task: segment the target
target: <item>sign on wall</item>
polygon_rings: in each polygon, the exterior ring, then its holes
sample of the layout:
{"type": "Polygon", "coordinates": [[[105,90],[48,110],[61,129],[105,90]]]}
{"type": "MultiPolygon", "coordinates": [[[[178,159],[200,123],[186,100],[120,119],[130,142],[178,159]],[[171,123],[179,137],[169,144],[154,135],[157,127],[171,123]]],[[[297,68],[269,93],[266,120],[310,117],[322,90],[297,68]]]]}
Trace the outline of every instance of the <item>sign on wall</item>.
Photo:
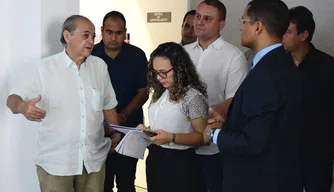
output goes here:
{"type": "Polygon", "coordinates": [[[165,23],[166,22],[171,22],[171,12],[148,12],[147,15],[147,21],[148,23],[161,22],[165,23]]]}

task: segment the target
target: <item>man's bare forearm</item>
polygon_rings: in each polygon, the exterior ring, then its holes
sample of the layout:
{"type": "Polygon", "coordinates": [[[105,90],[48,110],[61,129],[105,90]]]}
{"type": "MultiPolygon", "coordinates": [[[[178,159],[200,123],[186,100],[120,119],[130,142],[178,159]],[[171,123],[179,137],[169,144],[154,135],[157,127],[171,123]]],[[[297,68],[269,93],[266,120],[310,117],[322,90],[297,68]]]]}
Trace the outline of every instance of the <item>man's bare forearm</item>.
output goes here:
{"type": "Polygon", "coordinates": [[[14,95],[10,95],[7,99],[7,103],[6,103],[8,108],[15,114],[22,113],[22,108],[19,106],[23,106],[21,105],[24,101],[21,98],[20,96],[13,94],[14,95]]]}
{"type": "Polygon", "coordinates": [[[103,110],[104,116],[104,120],[106,121],[107,125],[113,124],[117,125],[119,124],[118,122],[118,118],[116,108],[112,108],[114,109],[107,110],[103,110]]]}

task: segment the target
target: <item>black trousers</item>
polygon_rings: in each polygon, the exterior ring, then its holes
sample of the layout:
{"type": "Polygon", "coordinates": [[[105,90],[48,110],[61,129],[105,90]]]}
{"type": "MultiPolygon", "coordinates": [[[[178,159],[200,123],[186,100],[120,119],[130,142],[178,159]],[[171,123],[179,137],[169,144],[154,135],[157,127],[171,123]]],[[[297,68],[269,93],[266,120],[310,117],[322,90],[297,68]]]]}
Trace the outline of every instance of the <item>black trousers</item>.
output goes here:
{"type": "Polygon", "coordinates": [[[220,152],[216,154],[212,155],[197,155],[201,170],[201,176],[204,182],[203,181],[203,186],[201,186],[202,191],[205,192],[220,192],[222,191],[223,173],[223,156],[220,152]]]}
{"type": "Polygon", "coordinates": [[[330,192],[333,180],[333,159],[324,160],[320,161],[314,161],[308,158],[303,158],[301,162],[301,174],[302,178],[303,186],[304,187],[306,192],[330,192]]]}
{"type": "Polygon", "coordinates": [[[197,161],[196,154],[194,149],[181,150],[169,149],[163,148],[153,144],[148,147],[149,151],[149,154],[146,161],[146,171],[148,192],[197,192],[199,183],[199,169],[197,161]]]}
{"type": "Polygon", "coordinates": [[[115,152],[113,153],[109,153],[106,162],[106,171],[104,187],[104,191],[107,192],[113,192],[114,184],[114,179],[116,175],[116,183],[117,191],[120,192],[135,192],[135,184],[134,186],[136,170],[138,159],[122,155],[115,152]]]}

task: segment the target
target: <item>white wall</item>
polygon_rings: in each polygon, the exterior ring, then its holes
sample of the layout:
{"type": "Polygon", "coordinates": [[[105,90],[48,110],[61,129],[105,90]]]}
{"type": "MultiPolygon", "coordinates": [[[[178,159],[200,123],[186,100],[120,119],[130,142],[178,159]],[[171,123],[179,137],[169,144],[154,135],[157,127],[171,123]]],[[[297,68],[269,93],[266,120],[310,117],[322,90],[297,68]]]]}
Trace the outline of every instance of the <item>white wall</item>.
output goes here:
{"type": "Polygon", "coordinates": [[[2,47],[7,50],[0,52],[5,54],[1,56],[5,61],[1,63],[1,83],[4,88],[1,95],[1,110],[3,113],[2,127],[3,131],[4,161],[2,165],[4,167],[0,170],[4,170],[5,181],[4,186],[0,188],[3,191],[11,191],[15,192],[26,191],[38,191],[38,186],[33,156],[36,150],[36,141],[35,143],[36,134],[33,124],[25,122],[21,116],[14,116],[10,114],[9,110],[5,108],[5,101],[9,91],[7,86],[9,82],[10,75],[15,73],[15,77],[11,75],[11,85],[20,80],[24,70],[28,69],[40,56],[40,27],[40,4],[38,0],[33,0],[28,2],[23,0],[9,0],[5,2],[8,5],[0,8],[6,13],[6,17],[7,22],[3,29],[6,29],[7,35],[2,37],[6,38],[2,47]]]}
{"type": "MultiPolygon", "coordinates": [[[[7,90],[7,76],[9,64],[9,51],[8,47],[0,46],[0,90],[2,90],[0,96],[0,121],[2,124],[0,127],[0,141],[1,139],[0,148],[0,154],[3,154],[0,160],[0,169],[2,174],[0,174],[0,188],[4,188],[6,183],[8,183],[8,177],[9,171],[6,167],[8,152],[7,148],[4,144],[8,142],[5,136],[6,132],[7,134],[7,129],[5,129],[6,123],[6,118],[4,110],[5,106],[4,99],[5,101],[5,95],[8,91],[7,90]]],[[[9,33],[8,27],[9,23],[7,19],[3,19],[2,26],[7,26],[0,31],[0,41],[5,45],[9,46],[9,41],[8,37],[9,33]]],[[[8,1],[0,1],[0,18],[8,18],[8,1]]]]}
{"type": "Polygon", "coordinates": [[[195,11],[197,7],[199,3],[200,3],[204,0],[190,0],[190,9],[188,10],[194,9],[195,11]]]}
{"type": "Polygon", "coordinates": [[[101,38],[101,28],[103,20],[103,18],[107,12],[111,11],[111,0],[99,0],[98,3],[96,1],[88,0],[80,0],[80,7],[79,11],[81,15],[83,15],[87,17],[92,21],[95,26],[97,38],[95,39],[95,43],[96,43],[100,42],[101,38]]]}
{"type": "Polygon", "coordinates": [[[45,0],[41,0],[41,19],[40,17],[41,23],[41,53],[42,57],[48,56],[59,52],[63,50],[63,47],[60,41],[61,33],[61,29],[62,25],[66,18],[70,16],[70,15],[79,14],[79,6],[80,0],[71,0],[67,1],[65,0],[49,1],[45,0]]]}
{"type": "Polygon", "coordinates": [[[79,1],[75,0],[67,1],[68,0],[48,1],[32,0],[28,1],[24,0],[0,0],[0,16],[3,18],[0,39],[2,43],[0,61],[0,87],[1,91],[0,98],[0,123],[1,144],[0,153],[2,154],[0,164],[1,176],[0,191],[17,192],[39,192],[39,188],[35,164],[35,157],[37,149],[37,131],[38,124],[29,122],[21,115],[12,115],[8,108],[6,108],[5,103],[10,89],[21,82],[25,80],[24,76],[28,71],[32,71],[36,66],[37,61],[43,56],[52,54],[62,49],[59,42],[60,26],[64,19],[69,15],[74,14],[78,14],[79,6],[79,1]]]}
{"type": "MultiPolygon", "coordinates": [[[[334,12],[332,11],[334,6],[334,0],[316,0],[318,1],[310,0],[284,0],[288,7],[290,8],[295,6],[302,5],[310,9],[313,13],[316,24],[316,28],[313,40],[313,42],[317,48],[326,52],[329,54],[334,55],[334,36],[331,34],[334,30],[334,12]]],[[[238,19],[242,16],[244,9],[249,1],[250,0],[221,0],[225,5],[227,9],[227,14],[226,25],[222,32],[225,39],[229,42],[237,46],[243,50],[246,50],[240,44],[240,25],[238,19]]],[[[197,5],[203,0],[191,0],[191,9],[196,9],[197,5]]]]}

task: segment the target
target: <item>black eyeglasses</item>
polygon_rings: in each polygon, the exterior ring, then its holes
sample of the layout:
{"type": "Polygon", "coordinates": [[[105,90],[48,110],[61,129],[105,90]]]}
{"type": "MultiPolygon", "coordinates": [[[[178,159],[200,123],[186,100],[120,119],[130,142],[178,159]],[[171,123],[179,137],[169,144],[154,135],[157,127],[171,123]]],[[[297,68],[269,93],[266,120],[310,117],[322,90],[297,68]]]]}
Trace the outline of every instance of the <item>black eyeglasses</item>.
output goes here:
{"type": "Polygon", "coordinates": [[[167,71],[163,71],[159,72],[155,70],[152,70],[152,71],[155,75],[159,75],[162,79],[166,79],[169,72],[173,70],[173,67],[167,71]]]}

